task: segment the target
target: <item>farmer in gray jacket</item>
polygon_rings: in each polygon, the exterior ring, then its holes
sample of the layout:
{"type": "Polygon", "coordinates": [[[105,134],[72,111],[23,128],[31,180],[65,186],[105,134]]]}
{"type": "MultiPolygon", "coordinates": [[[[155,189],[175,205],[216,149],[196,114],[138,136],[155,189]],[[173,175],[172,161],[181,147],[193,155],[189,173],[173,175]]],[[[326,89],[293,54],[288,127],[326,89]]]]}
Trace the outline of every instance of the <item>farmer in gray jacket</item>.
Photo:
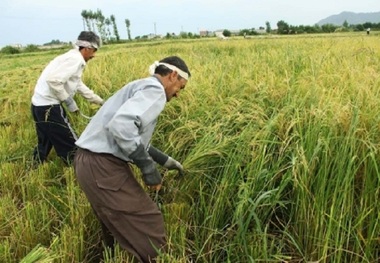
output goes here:
{"type": "Polygon", "coordinates": [[[130,166],[131,162],[141,170],[144,183],[152,190],[158,191],[161,186],[162,177],[156,167],[156,163],[162,165],[168,169],[175,169],[182,173],[184,169],[180,163],[152,146],[150,142],[157,120],[165,105],[173,97],[177,97],[180,91],[184,89],[190,76],[190,72],[184,61],[179,57],[171,56],[154,63],[150,68],[151,76],[131,82],[122,88],[106,101],[92,119],[76,143],[78,147],[74,162],[75,172],[79,183],[101,223],[106,244],[112,247],[112,235],[122,247],[130,252],[141,262],[154,262],[159,250],[165,251],[166,237],[162,214],[156,205],[135,178],[130,166]]]}

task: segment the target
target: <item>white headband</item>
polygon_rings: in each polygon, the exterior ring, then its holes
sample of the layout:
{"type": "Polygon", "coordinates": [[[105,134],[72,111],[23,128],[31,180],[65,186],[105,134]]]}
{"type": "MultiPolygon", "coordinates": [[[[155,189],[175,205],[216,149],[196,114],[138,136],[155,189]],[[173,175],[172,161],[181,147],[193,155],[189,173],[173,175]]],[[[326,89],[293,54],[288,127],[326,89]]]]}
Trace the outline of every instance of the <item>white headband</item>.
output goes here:
{"type": "Polygon", "coordinates": [[[158,66],[162,65],[172,70],[177,72],[180,76],[186,80],[190,79],[189,78],[189,74],[187,73],[175,66],[167,63],[164,63],[156,61],[149,67],[149,74],[154,76],[155,70],[158,66]]]}
{"type": "Polygon", "coordinates": [[[76,46],[81,47],[90,48],[94,48],[98,49],[98,45],[96,43],[92,43],[88,41],[82,40],[77,40],[75,44],[76,46]]]}

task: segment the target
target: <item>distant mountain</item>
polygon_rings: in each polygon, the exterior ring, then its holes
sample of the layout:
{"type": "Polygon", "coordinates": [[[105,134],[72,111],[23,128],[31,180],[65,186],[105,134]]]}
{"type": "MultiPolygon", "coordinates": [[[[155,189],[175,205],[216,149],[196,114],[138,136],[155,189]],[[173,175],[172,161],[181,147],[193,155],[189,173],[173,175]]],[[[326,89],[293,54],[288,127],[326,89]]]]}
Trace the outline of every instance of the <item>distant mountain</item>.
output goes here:
{"type": "Polygon", "coordinates": [[[328,17],[317,22],[318,25],[330,24],[337,25],[342,25],[346,20],[348,24],[362,24],[367,22],[374,23],[380,23],[380,12],[365,13],[343,12],[341,13],[336,15],[332,15],[328,17]]]}

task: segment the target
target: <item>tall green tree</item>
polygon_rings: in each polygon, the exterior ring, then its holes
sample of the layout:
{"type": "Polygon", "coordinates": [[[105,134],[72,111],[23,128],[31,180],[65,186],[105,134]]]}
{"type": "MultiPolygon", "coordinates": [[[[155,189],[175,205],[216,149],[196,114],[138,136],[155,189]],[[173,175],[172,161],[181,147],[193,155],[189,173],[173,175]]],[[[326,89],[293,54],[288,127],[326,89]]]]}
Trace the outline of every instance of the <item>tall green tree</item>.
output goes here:
{"type": "Polygon", "coordinates": [[[117,27],[116,22],[115,16],[113,14],[112,16],[111,14],[110,19],[113,25],[114,34],[117,41],[121,40],[120,39],[120,38],[117,27]]]}
{"type": "Polygon", "coordinates": [[[131,40],[130,25],[130,20],[129,19],[125,19],[126,28],[127,28],[128,39],[131,40]]]}
{"type": "Polygon", "coordinates": [[[269,21],[266,21],[265,25],[266,23],[266,32],[269,33],[271,32],[271,26],[269,21]]]}
{"type": "Polygon", "coordinates": [[[96,20],[96,24],[98,32],[99,35],[103,42],[105,42],[107,39],[105,25],[105,18],[100,9],[97,9],[97,10],[94,14],[96,20]]]}
{"type": "Polygon", "coordinates": [[[108,18],[105,19],[105,24],[107,32],[106,35],[107,35],[107,39],[110,40],[111,38],[111,32],[110,28],[111,24],[112,24],[110,19],[108,18]]]}
{"type": "Polygon", "coordinates": [[[288,34],[289,32],[289,28],[290,30],[289,24],[282,20],[281,20],[277,22],[277,26],[278,34],[288,34]]]}
{"type": "Polygon", "coordinates": [[[96,30],[95,23],[96,17],[96,13],[91,10],[88,10],[87,13],[89,20],[89,24],[90,22],[91,26],[89,30],[95,32],[96,30]]]}
{"type": "Polygon", "coordinates": [[[92,31],[91,26],[90,20],[90,16],[89,11],[85,10],[82,10],[81,15],[83,20],[84,28],[85,31],[85,26],[86,24],[87,28],[88,31],[92,31]]]}

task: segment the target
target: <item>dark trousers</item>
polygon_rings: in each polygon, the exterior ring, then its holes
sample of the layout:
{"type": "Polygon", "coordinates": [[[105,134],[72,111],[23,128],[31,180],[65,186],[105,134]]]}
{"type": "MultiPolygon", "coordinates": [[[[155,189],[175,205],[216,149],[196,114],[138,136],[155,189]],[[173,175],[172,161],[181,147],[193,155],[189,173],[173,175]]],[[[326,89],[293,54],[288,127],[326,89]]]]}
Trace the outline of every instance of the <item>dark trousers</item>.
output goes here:
{"type": "Polygon", "coordinates": [[[145,191],[135,178],[133,173],[128,163],[109,154],[99,153],[94,153],[79,148],[75,155],[74,166],[76,175],[79,185],[84,192],[102,226],[106,245],[112,247],[112,236],[116,239],[121,247],[129,251],[142,263],[154,262],[159,252],[165,252],[166,248],[166,236],[164,225],[163,216],[157,206],[145,191]]]}
{"type": "Polygon", "coordinates": [[[75,142],[77,137],[69,122],[64,108],[59,104],[56,105],[38,106],[31,105],[31,109],[37,133],[38,143],[34,150],[33,157],[34,161],[40,162],[44,162],[53,147],[60,158],[67,164],[72,162],[73,160],[76,147],[75,142]]]}

